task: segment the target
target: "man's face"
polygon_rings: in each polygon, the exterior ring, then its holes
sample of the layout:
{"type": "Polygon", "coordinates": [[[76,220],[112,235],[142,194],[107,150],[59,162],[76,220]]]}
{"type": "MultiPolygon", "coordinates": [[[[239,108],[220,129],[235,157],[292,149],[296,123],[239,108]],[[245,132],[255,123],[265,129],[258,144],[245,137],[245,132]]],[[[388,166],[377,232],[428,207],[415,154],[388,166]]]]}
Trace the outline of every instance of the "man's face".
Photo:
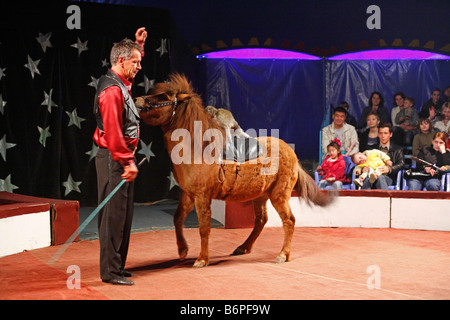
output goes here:
{"type": "Polygon", "coordinates": [[[342,112],[336,112],[333,114],[333,118],[334,124],[338,126],[342,126],[345,121],[346,117],[346,114],[342,112]]]}
{"type": "Polygon", "coordinates": [[[122,65],[123,71],[125,77],[129,79],[134,79],[138,71],[142,69],[140,62],[141,62],[141,54],[138,50],[134,49],[133,54],[130,59],[126,60],[125,60],[121,57],[119,58],[124,60],[121,61],[122,65]]]}
{"type": "Polygon", "coordinates": [[[385,145],[389,143],[390,141],[391,136],[392,138],[392,134],[389,129],[390,128],[383,127],[384,128],[379,128],[378,132],[378,136],[381,144],[385,145]]]}

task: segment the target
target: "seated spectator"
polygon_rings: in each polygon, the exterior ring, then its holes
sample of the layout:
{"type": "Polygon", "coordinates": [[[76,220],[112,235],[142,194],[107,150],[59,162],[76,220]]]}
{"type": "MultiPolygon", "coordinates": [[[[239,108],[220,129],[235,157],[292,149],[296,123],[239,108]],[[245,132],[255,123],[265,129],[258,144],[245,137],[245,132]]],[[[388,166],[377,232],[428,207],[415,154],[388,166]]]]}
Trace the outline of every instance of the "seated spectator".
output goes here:
{"type": "MultiPolygon", "coordinates": [[[[365,179],[362,189],[382,189],[387,190],[389,186],[395,184],[396,182],[398,171],[403,169],[404,165],[404,160],[403,149],[395,144],[391,143],[391,139],[393,134],[392,124],[388,123],[383,123],[385,124],[381,124],[378,130],[378,135],[380,142],[376,149],[386,153],[390,158],[392,162],[392,166],[380,166],[379,171],[383,174],[374,182],[376,183],[371,184],[369,179],[365,179]]],[[[369,170],[367,167],[362,170],[368,172],[369,170]]]]}
{"type": "Polygon", "coordinates": [[[446,102],[442,107],[442,120],[438,121],[434,124],[434,128],[438,131],[446,133],[450,133],[449,128],[450,130],[450,102],[446,102]]]}
{"type": "Polygon", "coordinates": [[[377,113],[370,113],[367,117],[366,121],[369,128],[362,133],[361,133],[359,141],[359,150],[362,152],[369,149],[373,149],[377,147],[378,147],[379,143],[378,132],[378,127],[380,122],[379,117],[377,113]]]}
{"type": "Polygon", "coordinates": [[[345,170],[346,164],[342,155],[340,151],[340,147],[341,143],[338,139],[334,139],[327,147],[328,155],[323,162],[322,165],[317,167],[317,170],[320,176],[324,176],[320,180],[318,185],[320,189],[324,189],[330,185],[335,189],[342,189],[342,185],[350,182],[345,174],[345,170]]]}
{"type": "Polygon", "coordinates": [[[443,132],[436,132],[433,137],[432,144],[433,145],[422,148],[417,157],[435,165],[440,169],[429,166],[425,166],[418,162],[414,171],[422,173],[422,175],[413,175],[409,177],[406,174],[405,176],[409,190],[420,190],[424,187],[429,191],[440,191],[441,177],[442,171],[450,170],[450,152],[446,149],[447,137],[443,132]]]}
{"type": "Polygon", "coordinates": [[[402,145],[408,146],[412,146],[412,141],[416,132],[419,120],[419,116],[417,111],[414,107],[414,98],[409,97],[404,100],[404,106],[399,112],[396,116],[395,120],[399,125],[400,128],[397,130],[403,130],[403,138],[402,145]]]}
{"type": "Polygon", "coordinates": [[[384,170],[381,169],[386,166],[392,167],[393,164],[390,158],[387,154],[376,149],[368,150],[363,152],[359,152],[351,156],[352,161],[356,164],[355,171],[355,175],[359,176],[353,180],[354,184],[360,187],[362,187],[365,180],[369,177],[370,184],[372,184],[382,175],[388,173],[384,170]],[[363,170],[367,168],[369,170],[363,170]]]}
{"type": "Polygon", "coordinates": [[[443,92],[443,99],[444,103],[446,102],[450,102],[450,85],[448,86],[446,86],[443,92]]]}
{"type": "Polygon", "coordinates": [[[443,102],[440,98],[440,89],[435,88],[432,93],[431,97],[422,107],[419,113],[419,117],[422,118],[429,118],[431,122],[431,123],[434,127],[435,122],[439,121],[440,117],[441,109],[443,102]]]}
{"type": "Polygon", "coordinates": [[[361,131],[365,130],[367,126],[366,119],[368,114],[373,112],[378,114],[380,119],[381,124],[382,123],[390,122],[388,110],[384,105],[384,99],[380,92],[373,92],[369,100],[369,106],[365,107],[362,112],[361,117],[358,122],[357,128],[361,131]]]}
{"type": "Polygon", "coordinates": [[[330,143],[332,141],[337,138],[341,143],[341,153],[350,156],[355,153],[359,151],[359,143],[357,133],[355,128],[345,122],[347,112],[345,108],[337,107],[334,111],[332,116],[333,122],[327,126],[322,129],[322,138],[321,145],[324,156],[327,154],[327,147],[330,143]]]}
{"type": "Polygon", "coordinates": [[[394,102],[395,106],[391,111],[391,117],[392,123],[394,127],[394,133],[395,131],[395,127],[399,125],[395,121],[395,119],[398,112],[402,109],[404,103],[404,99],[407,97],[401,92],[399,92],[394,95],[394,102]]]}
{"type": "Polygon", "coordinates": [[[419,120],[419,125],[418,129],[419,133],[414,136],[412,147],[412,154],[413,156],[417,156],[420,150],[421,149],[426,146],[430,146],[435,132],[432,127],[431,124],[430,120],[427,118],[423,118],[419,120]]]}
{"type": "Polygon", "coordinates": [[[347,124],[349,124],[355,127],[356,129],[357,123],[355,117],[352,116],[349,112],[349,104],[345,101],[343,101],[337,106],[345,108],[347,112],[346,120],[345,120],[347,124]]]}
{"type": "Polygon", "coordinates": [[[399,125],[395,120],[396,116],[403,107],[405,98],[407,97],[401,92],[399,92],[394,95],[394,103],[396,106],[392,109],[391,114],[391,118],[393,126],[393,140],[396,144],[401,145],[403,142],[404,136],[404,132],[399,125]]]}

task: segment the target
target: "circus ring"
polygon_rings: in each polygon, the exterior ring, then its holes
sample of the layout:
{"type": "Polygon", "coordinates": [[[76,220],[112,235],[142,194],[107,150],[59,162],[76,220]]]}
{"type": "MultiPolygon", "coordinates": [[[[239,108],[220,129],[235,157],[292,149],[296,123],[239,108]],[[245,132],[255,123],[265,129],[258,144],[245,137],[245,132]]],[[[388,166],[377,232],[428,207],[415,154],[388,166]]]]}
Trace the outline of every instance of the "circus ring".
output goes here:
{"type": "MultiPolygon", "coordinates": [[[[0,257],[0,299],[113,300],[117,299],[164,300],[177,301],[169,311],[179,315],[187,299],[192,306],[204,305],[206,300],[223,313],[224,300],[232,300],[237,305],[243,304],[242,300],[263,300],[259,304],[272,305],[272,312],[283,307],[277,301],[332,299],[395,300],[450,299],[450,240],[448,211],[450,196],[447,192],[373,191],[340,191],[333,206],[325,209],[310,207],[293,194],[290,203],[296,219],[296,228],[293,239],[291,262],[275,265],[274,260],[282,244],[283,232],[276,212],[268,205],[268,222],[250,254],[235,257],[229,254],[248,237],[252,223],[252,209],[249,203],[240,204],[215,201],[212,205],[212,217],[223,222],[224,227],[212,228],[210,239],[210,264],[205,268],[193,270],[192,265],[200,250],[200,240],[197,228],[185,229],[185,237],[190,247],[187,260],[179,262],[173,229],[132,233],[127,269],[134,273],[134,286],[125,288],[102,283],[98,275],[98,259],[99,245],[97,240],[73,242],[54,264],[48,263],[62,245],[50,245],[0,257]]],[[[68,213],[72,204],[46,199],[39,199],[45,206],[37,205],[38,211],[48,212],[45,220],[51,216],[51,207],[58,204],[68,213]]],[[[77,228],[78,223],[64,223],[67,230],[77,228]]],[[[1,210],[11,208],[11,204],[1,204],[1,210]]],[[[48,221],[47,232],[56,227],[48,221]]],[[[26,217],[31,213],[17,211],[26,217]]],[[[14,195],[18,205],[20,196],[14,195]]],[[[77,209],[69,215],[77,216],[77,209]]],[[[38,199],[25,197],[29,201],[38,199]]]]}

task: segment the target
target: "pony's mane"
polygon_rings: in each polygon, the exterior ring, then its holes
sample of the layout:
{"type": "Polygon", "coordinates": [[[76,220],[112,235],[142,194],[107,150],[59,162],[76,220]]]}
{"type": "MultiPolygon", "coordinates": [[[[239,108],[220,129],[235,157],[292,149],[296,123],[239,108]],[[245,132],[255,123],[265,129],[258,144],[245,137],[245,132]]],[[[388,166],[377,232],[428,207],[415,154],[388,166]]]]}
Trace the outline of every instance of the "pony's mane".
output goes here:
{"type": "MultiPolygon", "coordinates": [[[[223,139],[223,143],[225,143],[225,132],[205,109],[201,97],[196,93],[194,91],[191,84],[184,75],[174,73],[169,76],[169,82],[156,84],[152,91],[152,95],[177,95],[178,105],[176,112],[169,126],[170,130],[174,130],[180,128],[187,129],[190,133],[192,138],[194,138],[194,127],[196,121],[200,121],[202,125],[202,137],[207,129],[216,129],[221,132],[223,139]]],[[[201,144],[204,147],[211,143],[207,141],[202,141],[201,144]]]]}

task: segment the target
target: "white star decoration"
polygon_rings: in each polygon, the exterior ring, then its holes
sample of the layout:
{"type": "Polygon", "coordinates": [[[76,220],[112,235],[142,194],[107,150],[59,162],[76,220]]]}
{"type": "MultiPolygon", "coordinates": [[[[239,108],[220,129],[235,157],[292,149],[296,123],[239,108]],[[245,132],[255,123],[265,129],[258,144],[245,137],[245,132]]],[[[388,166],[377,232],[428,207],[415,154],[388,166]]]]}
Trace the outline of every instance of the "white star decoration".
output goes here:
{"type": "Polygon", "coordinates": [[[145,74],[144,77],[144,82],[139,83],[138,86],[144,87],[145,89],[145,93],[147,93],[149,89],[153,87],[155,80],[156,79],[153,79],[149,80],[145,74]]]}
{"type": "Polygon", "coordinates": [[[9,175],[3,180],[4,179],[0,179],[0,191],[4,191],[12,193],[14,189],[18,189],[18,187],[12,184],[11,181],[11,175],[9,175]]]}
{"type": "Polygon", "coordinates": [[[53,89],[50,89],[49,94],[47,94],[44,90],[44,93],[45,97],[43,103],[42,101],[41,105],[47,105],[48,107],[48,112],[51,113],[51,108],[54,107],[58,107],[58,105],[52,101],[52,97],[53,89]]]}
{"type": "Polygon", "coordinates": [[[52,47],[52,46],[49,39],[50,39],[51,35],[53,34],[50,32],[44,35],[40,32],[39,31],[39,36],[35,38],[40,44],[43,51],[46,52],[46,50],[48,47],[52,47]]]}
{"type": "Polygon", "coordinates": [[[4,108],[7,103],[7,102],[3,100],[2,94],[0,92],[0,113],[3,114],[4,114],[4,108]]]}
{"type": "Polygon", "coordinates": [[[0,153],[4,161],[6,162],[6,150],[15,146],[17,145],[13,143],[7,143],[6,140],[6,135],[4,135],[0,141],[0,153]]]}
{"type": "Polygon", "coordinates": [[[170,180],[170,185],[169,190],[170,190],[175,186],[179,186],[175,179],[173,175],[173,172],[171,171],[169,176],[165,177],[170,180]]]}
{"type": "Polygon", "coordinates": [[[37,127],[40,134],[39,141],[45,148],[46,146],[46,139],[51,136],[50,131],[49,133],[50,127],[51,126],[49,126],[44,129],[38,126],[39,127],[37,127]]]}
{"type": "Polygon", "coordinates": [[[75,191],[79,193],[81,193],[79,186],[82,182],[80,181],[74,181],[70,173],[67,179],[68,180],[62,183],[62,184],[65,188],[65,192],[64,196],[67,196],[71,191],[75,191]]]}
{"type": "Polygon", "coordinates": [[[71,127],[69,126],[74,125],[80,129],[81,129],[81,122],[87,120],[83,118],[78,116],[77,113],[76,108],[71,112],[66,111],[66,113],[69,117],[70,120],[69,121],[68,127],[71,127]]]}
{"type": "Polygon", "coordinates": [[[106,58],[102,60],[102,67],[108,67],[109,63],[106,58]]]}
{"type": "Polygon", "coordinates": [[[36,73],[40,75],[40,73],[37,67],[40,61],[40,59],[33,61],[29,55],[27,56],[28,62],[28,63],[24,65],[24,66],[30,70],[32,78],[34,79],[35,72],[36,73]]]}
{"type": "Polygon", "coordinates": [[[154,153],[151,151],[151,147],[152,143],[151,141],[147,146],[142,140],[140,140],[141,148],[142,149],[137,152],[140,154],[144,154],[149,163],[152,156],[155,157],[154,153]]]}
{"type": "Polygon", "coordinates": [[[90,155],[89,156],[89,161],[90,161],[95,158],[96,155],[99,149],[99,148],[94,142],[92,145],[92,149],[84,154],[90,155]]]}
{"type": "Polygon", "coordinates": [[[91,76],[92,81],[87,85],[90,86],[91,86],[95,88],[96,89],[97,89],[98,81],[100,79],[94,78],[96,77],[91,76]]]}
{"type": "Polygon", "coordinates": [[[0,81],[4,75],[5,77],[5,72],[3,72],[7,69],[5,68],[0,68],[0,81]]]}
{"type": "Polygon", "coordinates": [[[166,47],[166,45],[167,39],[161,39],[161,46],[155,50],[160,53],[160,58],[163,54],[168,53],[168,51],[166,47]]]}
{"type": "Polygon", "coordinates": [[[72,44],[71,47],[73,47],[77,49],[78,51],[78,56],[80,56],[80,55],[83,51],[87,51],[88,50],[87,46],[88,40],[87,40],[84,42],[82,42],[77,36],[77,43],[72,44]]]}

